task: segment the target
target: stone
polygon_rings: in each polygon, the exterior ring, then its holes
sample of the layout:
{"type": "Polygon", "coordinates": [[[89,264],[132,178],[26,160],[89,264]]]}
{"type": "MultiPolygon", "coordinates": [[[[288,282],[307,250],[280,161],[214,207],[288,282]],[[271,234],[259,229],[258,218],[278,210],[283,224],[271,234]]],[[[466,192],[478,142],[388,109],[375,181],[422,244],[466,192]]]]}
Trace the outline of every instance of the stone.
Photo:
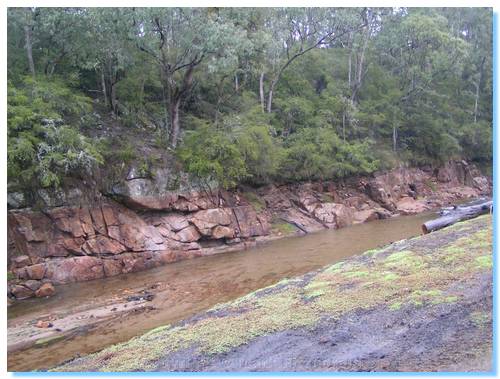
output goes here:
{"type": "Polygon", "coordinates": [[[44,242],[50,239],[52,232],[52,224],[50,219],[41,212],[21,211],[10,211],[8,217],[9,228],[14,238],[15,243],[22,239],[23,245],[27,242],[44,242]]]}
{"type": "Polygon", "coordinates": [[[86,208],[81,208],[79,213],[80,217],[81,227],[87,238],[88,237],[93,236],[95,235],[95,231],[93,225],[93,223],[89,209],[85,207],[86,208]]]}
{"type": "Polygon", "coordinates": [[[186,243],[198,241],[201,237],[201,235],[198,231],[196,227],[192,225],[190,225],[176,233],[173,237],[175,240],[186,243]]]}
{"type": "Polygon", "coordinates": [[[233,229],[225,226],[223,226],[217,225],[212,231],[212,238],[215,239],[229,238],[233,238],[235,234],[233,229]]]}
{"type": "Polygon", "coordinates": [[[82,255],[82,245],[84,244],[85,240],[84,238],[80,237],[78,238],[65,238],[62,240],[62,244],[67,252],[77,255],[82,255]]]}
{"type": "Polygon", "coordinates": [[[122,273],[123,266],[122,261],[121,259],[103,259],[103,265],[104,273],[106,277],[109,277],[118,275],[122,273]]]}
{"type": "Polygon", "coordinates": [[[315,209],[313,213],[315,217],[325,223],[328,227],[333,228],[341,228],[353,224],[353,209],[348,207],[343,204],[331,203],[323,203],[315,209]]]}
{"type": "Polygon", "coordinates": [[[117,226],[120,224],[118,219],[115,213],[114,207],[113,207],[109,204],[105,204],[101,206],[101,207],[103,218],[105,223],[108,228],[111,226],[117,226]]]}
{"type": "Polygon", "coordinates": [[[25,282],[24,281],[23,285],[33,291],[37,291],[41,286],[42,284],[40,281],[36,280],[29,280],[25,282]]]}
{"type": "Polygon", "coordinates": [[[24,286],[20,285],[13,285],[10,291],[11,293],[15,298],[20,300],[32,297],[34,296],[34,291],[24,286]]]}
{"type": "Polygon", "coordinates": [[[429,209],[425,202],[420,200],[416,200],[411,197],[404,197],[399,200],[396,204],[397,211],[404,215],[417,214],[429,209]]]}
{"type": "Polygon", "coordinates": [[[239,229],[238,237],[248,238],[254,236],[260,236],[269,234],[270,229],[270,225],[265,221],[264,217],[259,217],[255,210],[250,206],[240,206],[232,209],[236,222],[235,228],[239,229]]]}
{"type": "Polygon", "coordinates": [[[123,258],[123,265],[124,263],[123,272],[126,273],[135,272],[144,270],[146,267],[144,258],[140,256],[130,254],[130,255],[127,256],[123,258]]]}
{"type": "Polygon", "coordinates": [[[103,235],[107,235],[106,223],[105,225],[104,217],[102,211],[100,207],[90,208],[90,213],[94,228],[97,232],[103,235]]]}
{"type": "Polygon", "coordinates": [[[22,256],[18,256],[11,259],[12,264],[12,268],[19,268],[24,267],[31,264],[31,260],[29,256],[25,255],[20,255],[22,256]]]}
{"type": "Polygon", "coordinates": [[[119,254],[127,250],[123,245],[116,241],[105,236],[99,235],[94,238],[87,240],[83,246],[83,249],[87,255],[105,255],[110,254],[114,255],[119,254]]]}
{"type": "Polygon", "coordinates": [[[102,260],[98,258],[86,256],[81,257],[74,257],[74,266],[70,273],[72,277],[73,281],[85,281],[102,278],[104,275],[102,260]]]}
{"type": "Polygon", "coordinates": [[[75,207],[61,207],[53,209],[48,213],[49,217],[53,220],[55,224],[58,229],[64,232],[69,233],[74,237],[82,237],[86,235],[83,229],[80,219],[80,209],[75,207]]]}
{"type": "Polygon", "coordinates": [[[44,283],[35,293],[36,297],[47,297],[51,296],[55,294],[55,290],[54,286],[50,283],[44,283]]]}
{"type": "Polygon", "coordinates": [[[211,209],[199,211],[194,214],[190,220],[191,223],[195,225],[198,230],[201,234],[206,236],[210,236],[213,228],[218,225],[223,226],[227,226],[231,224],[231,217],[232,213],[231,209],[223,208],[214,208],[216,209],[211,209]]]}
{"type": "Polygon", "coordinates": [[[170,228],[172,231],[177,232],[189,226],[189,223],[185,215],[179,214],[170,214],[170,215],[162,217],[161,220],[162,223],[166,223],[170,228]]]}
{"type": "Polygon", "coordinates": [[[34,325],[38,328],[48,328],[53,327],[53,325],[50,321],[46,320],[40,320],[34,325]]]}
{"type": "Polygon", "coordinates": [[[374,208],[374,210],[377,214],[379,219],[386,219],[392,217],[392,213],[386,209],[381,207],[378,207],[374,208]]]}
{"type": "Polygon", "coordinates": [[[305,233],[309,233],[325,229],[325,227],[321,223],[317,221],[313,218],[305,214],[294,208],[291,208],[281,212],[279,215],[283,220],[295,226],[303,232],[305,233]]]}
{"type": "Polygon", "coordinates": [[[53,259],[47,262],[46,263],[47,268],[45,277],[56,284],[84,281],[102,278],[104,277],[104,272],[102,259],[90,256],[83,256],[79,257],[53,259]]]}
{"type": "Polygon", "coordinates": [[[486,178],[482,176],[477,176],[472,179],[474,188],[475,188],[481,192],[479,193],[487,194],[490,190],[490,185],[487,179],[488,178],[486,178]]]}
{"type": "Polygon", "coordinates": [[[27,206],[27,203],[24,194],[20,192],[8,192],[7,195],[7,202],[8,208],[22,208],[27,206]]]}
{"type": "Polygon", "coordinates": [[[379,217],[375,209],[366,209],[368,210],[363,210],[354,212],[353,219],[353,223],[358,224],[356,223],[361,223],[378,219],[379,217]]]}
{"type": "Polygon", "coordinates": [[[46,271],[46,266],[43,264],[38,264],[34,265],[28,266],[26,268],[27,275],[30,279],[39,280],[43,279],[46,271]]]}
{"type": "Polygon", "coordinates": [[[310,188],[307,188],[306,191],[299,193],[299,202],[302,206],[304,208],[310,213],[313,213],[315,209],[319,206],[320,206],[320,202],[317,198],[312,195],[310,188]]]}

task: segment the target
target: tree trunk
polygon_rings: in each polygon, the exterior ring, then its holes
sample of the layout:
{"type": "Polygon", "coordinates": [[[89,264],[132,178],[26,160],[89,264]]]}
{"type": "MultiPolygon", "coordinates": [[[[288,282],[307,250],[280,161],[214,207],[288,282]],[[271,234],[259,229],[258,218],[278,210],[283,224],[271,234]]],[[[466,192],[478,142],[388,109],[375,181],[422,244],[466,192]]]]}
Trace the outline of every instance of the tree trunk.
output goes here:
{"type": "Polygon", "coordinates": [[[116,89],[116,85],[115,87],[116,82],[112,83],[111,84],[110,95],[110,99],[112,111],[114,115],[117,115],[117,108],[116,89]]]}
{"type": "Polygon", "coordinates": [[[104,98],[105,106],[108,107],[109,107],[109,101],[107,95],[106,83],[105,78],[104,70],[102,68],[101,71],[101,81],[102,91],[104,98]]]}
{"type": "Polygon", "coordinates": [[[479,83],[474,83],[474,84],[476,88],[475,98],[474,109],[474,123],[477,123],[477,115],[478,107],[479,89],[479,83]]]}
{"type": "Polygon", "coordinates": [[[276,84],[277,83],[277,79],[272,81],[270,87],[268,96],[267,111],[269,113],[271,113],[272,109],[273,92],[276,84]]]}
{"type": "Polygon", "coordinates": [[[392,135],[393,141],[393,151],[396,152],[397,148],[397,131],[396,126],[393,126],[393,131],[392,135]]]}
{"type": "Polygon", "coordinates": [[[436,219],[425,222],[422,226],[422,231],[426,234],[436,230],[438,230],[455,223],[461,221],[477,217],[478,216],[492,211],[493,203],[490,199],[490,201],[484,201],[478,204],[467,206],[461,206],[455,207],[451,210],[445,215],[436,219]]]}
{"type": "Polygon", "coordinates": [[[238,92],[239,90],[239,81],[238,76],[239,75],[235,74],[235,91],[238,92]]]}
{"type": "Polygon", "coordinates": [[[363,68],[365,56],[365,53],[367,46],[370,34],[370,28],[367,24],[365,32],[363,43],[359,57],[357,60],[354,86],[352,92],[351,99],[352,103],[357,102],[357,95],[360,88],[361,88],[363,76],[363,68]]]}
{"type": "Polygon", "coordinates": [[[343,140],[345,143],[346,139],[345,131],[346,117],[346,111],[344,110],[342,118],[342,130],[343,140]]]}
{"type": "Polygon", "coordinates": [[[170,136],[170,143],[172,148],[176,148],[180,131],[179,114],[181,100],[179,96],[178,98],[174,99],[170,106],[170,110],[169,114],[170,118],[170,127],[171,131],[170,136]]]}
{"type": "Polygon", "coordinates": [[[260,100],[261,104],[262,112],[265,112],[265,108],[264,89],[264,72],[262,72],[260,76],[259,83],[260,100]]]}
{"type": "Polygon", "coordinates": [[[476,88],[475,98],[474,111],[474,123],[477,123],[478,105],[479,99],[480,89],[483,73],[483,69],[485,61],[485,58],[483,58],[480,67],[479,77],[478,82],[474,84],[476,88]]]}
{"type": "Polygon", "coordinates": [[[348,49],[350,47],[348,59],[348,86],[349,90],[351,90],[352,80],[351,72],[352,70],[352,51],[351,37],[351,33],[349,33],[348,45],[348,49]]]}
{"type": "Polygon", "coordinates": [[[34,79],[35,77],[35,69],[33,57],[32,52],[32,26],[30,21],[31,19],[31,10],[27,8],[26,13],[26,22],[24,26],[25,38],[25,45],[30,72],[32,75],[34,79]]]}

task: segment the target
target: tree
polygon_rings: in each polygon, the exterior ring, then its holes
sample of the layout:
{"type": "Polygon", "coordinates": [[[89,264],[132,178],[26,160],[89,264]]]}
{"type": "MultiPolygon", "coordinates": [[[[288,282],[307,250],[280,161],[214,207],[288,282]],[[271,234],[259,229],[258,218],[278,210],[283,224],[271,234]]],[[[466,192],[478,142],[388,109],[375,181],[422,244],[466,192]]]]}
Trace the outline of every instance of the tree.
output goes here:
{"type": "Polygon", "coordinates": [[[271,55],[270,59],[271,73],[267,104],[267,112],[271,114],[274,91],[283,73],[291,63],[301,56],[316,48],[329,46],[338,39],[362,26],[350,12],[344,9],[324,8],[280,8],[272,13],[267,25],[271,30],[274,43],[270,48],[271,55]]]}
{"type": "Polygon", "coordinates": [[[172,147],[176,147],[180,131],[180,111],[181,103],[191,91],[193,84],[195,71],[200,67],[202,63],[206,63],[209,69],[219,60],[230,60],[235,59],[235,48],[244,34],[225,16],[225,12],[215,9],[179,8],[157,9],[138,9],[135,16],[137,45],[140,50],[153,57],[159,68],[163,90],[164,104],[169,116],[169,140],[172,147]]]}

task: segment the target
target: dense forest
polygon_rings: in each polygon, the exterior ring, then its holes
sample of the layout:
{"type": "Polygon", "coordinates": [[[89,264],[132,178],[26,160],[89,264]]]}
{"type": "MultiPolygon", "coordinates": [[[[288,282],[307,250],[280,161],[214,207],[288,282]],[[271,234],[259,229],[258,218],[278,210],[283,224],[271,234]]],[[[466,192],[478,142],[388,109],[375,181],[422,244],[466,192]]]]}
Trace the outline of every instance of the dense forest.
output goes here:
{"type": "Polygon", "coordinates": [[[457,157],[481,163],[492,161],[492,9],[479,8],[81,8],[9,8],[8,15],[8,184],[23,188],[60,186],[62,178],[91,173],[110,160],[112,153],[124,161],[134,156],[135,143],[118,146],[98,130],[104,122],[134,133],[138,144],[147,134],[188,174],[230,188],[240,184],[259,185],[267,183],[339,178],[390,168],[400,163],[431,166],[457,157]]]}

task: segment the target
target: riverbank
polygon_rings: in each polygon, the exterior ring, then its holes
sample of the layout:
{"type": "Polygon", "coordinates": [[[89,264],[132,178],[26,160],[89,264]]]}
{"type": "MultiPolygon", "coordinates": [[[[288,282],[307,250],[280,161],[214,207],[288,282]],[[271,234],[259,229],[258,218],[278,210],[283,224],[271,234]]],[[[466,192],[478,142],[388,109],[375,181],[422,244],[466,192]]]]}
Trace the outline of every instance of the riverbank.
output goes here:
{"type": "Polygon", "coordinates": [[[187,320],[155,329],[144,335],[94,354],[73,360],[55,370],[64,371],[281,371],[489,371],[491,366],[492,320],[492,234],[491,215],[486,215],[427,235],[397,242],[297,278],[285,280],[229,303],[223,304],[187,320]]]}
{"type": "Polygon", "coordinates": [[[35,296],[44,297],[55,292],[53,285],[87,281],[145,270],[181,260],[249,249],[262,242],[286,236],[305,234],[327,229],[338,229],[355,224],[401,215],[416,214],[461,200],[490,194],[491,184],[474,165],[460,161],[450,163],[438,169],[399,168],[365,177],[354,177],[337,182],[300,183],[213,193],[201,192],[148,192],[149,185],[141,178],[126,180],[120,193],[88,204],[53,207],[37,210],[31,208],[10,210],[8,215],[9,265],[12,274],[9,284],[9,293],[12,298],[20,300],[35,296]]]}
{"type": "Polygon", "coordinates": [[[249,250],[182,261],[149,270],[90,281],[59,286],[54,297],[41,299],[35,298],[16,302],[8,309],[8,368],[13,371],[20,371],[48,369],[77,356],[92,353],[114,344],[126,341],[157,327],[182,320],[209,309],[217,304],[230,301],[259,289],[276,283],[282,279],[302,275],[364,251],[382,246],[394,241],[419,235],[422,223],[436,216],[432,211],[420,214],[372,221],[336,230],[325,230],[314,233],[275,240],[249,250]],[[38,328],[37,323],[51,323],[52,327],[38,328]]]}

